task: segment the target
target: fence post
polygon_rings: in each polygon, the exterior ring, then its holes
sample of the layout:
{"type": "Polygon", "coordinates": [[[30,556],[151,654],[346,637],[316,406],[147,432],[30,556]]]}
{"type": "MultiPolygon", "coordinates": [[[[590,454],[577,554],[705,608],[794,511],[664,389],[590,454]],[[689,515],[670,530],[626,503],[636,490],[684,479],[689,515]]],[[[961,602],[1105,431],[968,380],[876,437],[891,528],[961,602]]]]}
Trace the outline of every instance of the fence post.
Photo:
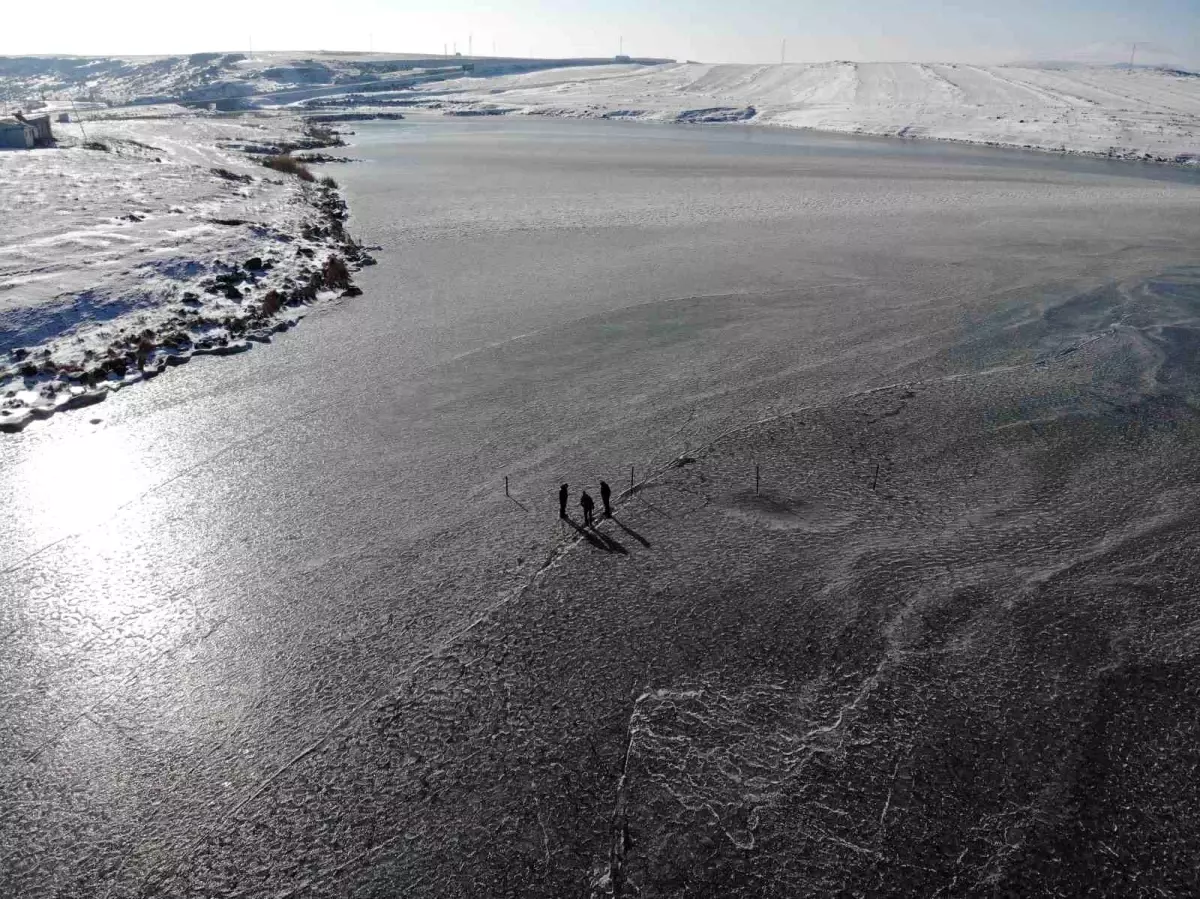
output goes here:
{"type": "Polygon", "coordinates": [[[505,493],[506,497],[509,496],[509,480],[508,476],[505,476],[505,493]]]}

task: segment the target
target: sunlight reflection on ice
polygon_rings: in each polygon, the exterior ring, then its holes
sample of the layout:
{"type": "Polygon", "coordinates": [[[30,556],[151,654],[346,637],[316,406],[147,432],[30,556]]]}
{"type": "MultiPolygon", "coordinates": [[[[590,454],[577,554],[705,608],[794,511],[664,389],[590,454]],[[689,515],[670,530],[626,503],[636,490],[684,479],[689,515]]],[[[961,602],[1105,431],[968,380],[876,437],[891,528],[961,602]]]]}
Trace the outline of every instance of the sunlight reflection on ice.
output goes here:
{"type": "Polygon", "coordinates": [[[26,526],[35,536],[39,545],[45,545],[74,533],[85,532],[83,543],[88,550],[102,553],[115,547],[116,536],[99,525],[123,505],[152,486],[152,474],[140,449],[122,428],[107,428],[99,431],[64,430],[60,438],[48,443],[23,466],[21,487],[30,516],[26,526]]]}

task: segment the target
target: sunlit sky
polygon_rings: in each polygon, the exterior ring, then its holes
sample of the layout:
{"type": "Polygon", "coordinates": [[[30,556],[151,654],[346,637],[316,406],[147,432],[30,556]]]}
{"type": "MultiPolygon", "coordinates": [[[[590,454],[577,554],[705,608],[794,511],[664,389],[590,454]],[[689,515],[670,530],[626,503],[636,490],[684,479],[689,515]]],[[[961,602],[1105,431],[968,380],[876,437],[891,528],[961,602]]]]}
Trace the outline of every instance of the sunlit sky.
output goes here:
{"type": "Polygon", "coordinates": [[[11,0],[0,14],[0,54],[143,54],[262,50],[366,50],[441,54],[444,45],[477,55],[606,56],[616,54],[621,38],[627,54],[720,62],[777,62],[785,38],[788,61],[853,60],[996,62],[1031,60],[1115,61],[1128,59],[1130,41],[1147,42],[1137,51],[1144,62],[1194,65],[1200,62],[1200,0],[870,0],[762,0],[756,3],[721,0],[431,0],[291,0],[281,3],[211,0],[201,3],[164,3],[159,0],[52,0],[36,3],[11,0]]]}

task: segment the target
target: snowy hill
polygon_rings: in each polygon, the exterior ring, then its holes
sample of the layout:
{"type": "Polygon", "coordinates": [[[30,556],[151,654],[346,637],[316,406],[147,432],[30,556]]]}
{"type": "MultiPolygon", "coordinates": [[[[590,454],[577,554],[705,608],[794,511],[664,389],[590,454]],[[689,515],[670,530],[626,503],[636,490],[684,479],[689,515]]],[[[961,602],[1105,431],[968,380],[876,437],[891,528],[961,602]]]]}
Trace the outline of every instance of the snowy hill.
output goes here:
{"type": "Polygon", "coordinates": [[[200,102],[242,100],[247,107],[268,104],[279,94],[297,94],[284,101],[342,91],[405,88],[413,84],[462,74],[465,68],[481,74],[503,74],[602,62],[591,60],[436,57],[406,54],[321,53],[204,53],[185,56],[127,57],[0,57],[0,105],[20,106],[36,100],[73,98],[113,103],[200,102]]]}
{"type": "Polygon", "coordinates": [[[1200,76],[1178,70],[1079,65],[980,66],[957,64],[928,64],[831,62],[818,64],[762,65],[669,64],[650,67],[604,67],[549,71],[485,78],[467,77],[415,88],[440,100],[505,108],[523,113],[632,118],[667,121],[740,121],[842,132],[943,139],[1169,159],[1200,157],[1200,76]]]}
{"type": "Polygon", "coordinates": [[[235,109],[302,105],[424,104],[457,114],[477,112],[609,117],[688,122],[735,121],[853,133],[932,138],[1184,161],[1200,156],[1200,75],[1172,68],[1125,68],[1105,64],[1055,63],[988,66],[941,64],[836,62],[780,65],[676,63],[659,60],[563,59],[558,60],[339,53],[208,53],[185,56],[110,58],[48,57],[0,58],[0,106],[14,108],[42,101],[87,100],[113,105],[173,102],[235,109]]]}

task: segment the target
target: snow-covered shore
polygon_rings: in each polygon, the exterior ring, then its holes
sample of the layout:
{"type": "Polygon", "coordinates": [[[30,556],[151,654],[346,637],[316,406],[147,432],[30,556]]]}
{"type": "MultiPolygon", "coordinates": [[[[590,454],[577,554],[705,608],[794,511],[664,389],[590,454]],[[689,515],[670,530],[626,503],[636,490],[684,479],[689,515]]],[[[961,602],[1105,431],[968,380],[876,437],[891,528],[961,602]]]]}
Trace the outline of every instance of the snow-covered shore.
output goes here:
{"type": "Polygon", "coordinates": [[[337,295],[351,286],[335,255],[352,267],[365,260],[341,227],[346,210],[334,188],[262,167],[263,154],[243,150],[322,144],[329,136],[313,137],[297,117],[224,117],[192,113],[177,107],[142,108],[135,119],[115,110],[101,118],[89,113],[85,124],[56,125],[58,148],[0,153],[0,208],[6,211],[6,226],[0,240],[0,431],[19,430],[35,418],[102,399],[109,393],[198,355],[235,353],[296,322],[308,302],[337,295]]]}
{"type": "Polygon", "coordinates": [[[498,112],[678,122],[736,121],[846,133],[936,139],[1192,163],[1200,162],[1200,75],[1164,69],[1124,69],[1106,66],[992,66],[831,62],[816,64],[758,65],[673,64],[652,66],[602,66],[554,70],[486,78],[462,78],[414,88],[453,112],[498,112]]]}

